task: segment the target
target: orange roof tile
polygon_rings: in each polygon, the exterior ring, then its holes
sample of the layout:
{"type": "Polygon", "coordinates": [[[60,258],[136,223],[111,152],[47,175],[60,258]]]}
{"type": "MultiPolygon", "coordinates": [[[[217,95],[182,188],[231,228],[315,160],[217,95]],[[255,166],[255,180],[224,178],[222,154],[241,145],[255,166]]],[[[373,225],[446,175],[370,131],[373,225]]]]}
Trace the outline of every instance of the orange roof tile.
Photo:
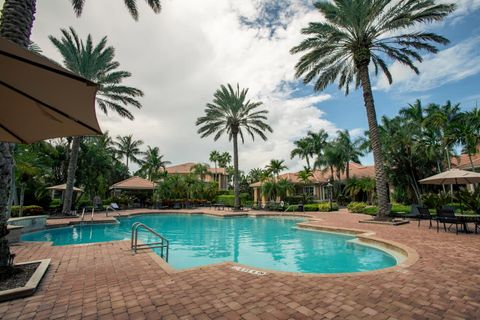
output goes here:
{"type": "MultiPolygon", "coordinates": [[[[185,163],[177,165],[166,167],[166,171],[171,174],[186,174],[190,173],[192,168],[196,163],[190,162],[189,163],[185,163]]],[[[209,168],[210,173],[214,173],[225,174],[225,169],[223,168],[209,168]]]]}

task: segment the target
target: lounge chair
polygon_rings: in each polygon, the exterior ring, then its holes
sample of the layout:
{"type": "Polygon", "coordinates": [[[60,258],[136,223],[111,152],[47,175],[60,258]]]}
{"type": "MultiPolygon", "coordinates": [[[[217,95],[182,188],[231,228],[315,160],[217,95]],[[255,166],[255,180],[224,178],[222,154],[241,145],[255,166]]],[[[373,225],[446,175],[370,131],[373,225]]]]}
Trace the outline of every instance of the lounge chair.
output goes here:
{"type": "Polygon", "coordinates": [[[445,225],[449,224],[448,230],[453,225],[455,225],[456,229],[456,234],[458,234],[458,225],[463,226],[465,226],[465,224],[462,220],[457,218],[454,213],[454,209],[449,207],[443,207],[445,208],[441,208],[437,209],[437,215],[435,219],[437,222],[437,232],[439,232],[439,227],[440,223],[443,223],[444,229],[446,232],[447,230],[447,226],[445,225]]]}
{"type": "MultiPolygon", "coordinates": [[[[117,211],[122,209],[118,206],[118,204],[116,203],[112,203],[107,207],[105,213],[107,217],[108,215],[108,213],[109,209],[111,211],[117,211]]],[[[118,213],[117,213],[118,215],[120,214],[118,213]]]]}
{"type": "Polygon", "coordinates": [[[410,214],[406,215],[407,218],[415,219],[418,220],[418,227],[420,226],[421,220],[429,220],[429,228],[432,228],[432,220],[433,218],[428,208],[420,205],[412,205],[410,214]]]}

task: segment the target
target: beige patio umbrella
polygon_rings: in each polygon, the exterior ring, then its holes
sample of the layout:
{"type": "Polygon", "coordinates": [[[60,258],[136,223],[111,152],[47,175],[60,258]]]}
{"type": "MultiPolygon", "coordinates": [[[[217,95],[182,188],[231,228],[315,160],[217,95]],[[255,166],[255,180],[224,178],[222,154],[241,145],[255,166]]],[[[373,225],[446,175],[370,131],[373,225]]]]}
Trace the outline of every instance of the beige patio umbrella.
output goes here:
{"type": "MultiPolygon", "coordinates": [[[[66,190],[66,184],[62,184],[58,185],[52,186],[45,188],[49,190],[64,191],[66,190]]],[[[77,188],[78,187],[73,187],[73,191],[82,192],[83,192],[83,189],[77,188]]]]}
{"type": "Polygon", "coordinates": [[[101,134],[95,112],[95,97],[97,89],[97,85],[78,76],[63,68],[46,58],[31,52],[3,38],[0,38],[0,103],[1,107],[0,118],[0,141],[4,142],[25,143],[32,143],[36,141],[59,137],[74,136],[96,135],[101,134]]]}
{"type": "Polygon", "coordinates": [[[480,173],[468,171],[457,169],[453,169],[446,171],[424,179],[418,181],[422,184],[447,185],[473,184],[480,182],[480,173]]]}

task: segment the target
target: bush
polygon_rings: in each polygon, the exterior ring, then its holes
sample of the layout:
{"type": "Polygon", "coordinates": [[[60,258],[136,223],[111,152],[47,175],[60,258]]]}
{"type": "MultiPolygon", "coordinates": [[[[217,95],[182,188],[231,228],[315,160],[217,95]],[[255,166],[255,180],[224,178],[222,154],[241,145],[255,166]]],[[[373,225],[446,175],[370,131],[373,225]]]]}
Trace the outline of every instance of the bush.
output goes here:
{"type": "Polygon", "coordinates": [[[55,199],[51,200],[51,201],[49,205],[49,208],[54,209],[59,208],[61,205],[61,200],[59,199],[55,199]]]}
{"type": "Polygon", "coordinates": [[[332,207],[330,211],[330,203],[328,202],[324,202],[319,204],[318,205],[318,211],[323,212],[337,211],[339,209],[339,205],[335,202],[332,203],[332,207]]]}
{"type": "MultiPolygon", "coordinates": [[[[233,195],[218,195],[216,201],[218,203],[222,203],[226,206],[233,207],[235,202],[235,196],[233,195]]],[[[241,204],[245,204],[249,197],[249,194],[247,193],[241,193],[240,196],[240,202],[241,204]]]]}
{"type": "Polygon", "coordinates": [[[308,204],[304,205],[304,211],[309,212],[315,211],[319,211],[319,205],[317,204],[308,204]]]}
{"type": "Polygon", "coordinates": [[[364,210],[367,206],[367,204],[363,202],[352,202],[348,204],[347,208],[349,212],[354,213],[364,213],[364,210]]]}
{"type": "MultiPolygon", "coordinates": [[[[29,216],[42,215],[44,211],[42,207],[40,206],[34,205],[31,205],[27,206],[23,206],[23,211],[22,216],[29,216]]],[[[12,206],[11,216],[14,217],[19,217],[20,210],[20,206],[12,206]]]]}

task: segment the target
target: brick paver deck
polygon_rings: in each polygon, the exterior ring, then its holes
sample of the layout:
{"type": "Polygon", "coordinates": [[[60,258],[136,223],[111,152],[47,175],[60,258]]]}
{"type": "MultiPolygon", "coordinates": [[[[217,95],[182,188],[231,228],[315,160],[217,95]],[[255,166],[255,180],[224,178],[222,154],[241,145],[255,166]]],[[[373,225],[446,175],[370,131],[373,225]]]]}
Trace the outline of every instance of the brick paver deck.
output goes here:
{"type": "MultiPolygon", "coordinates": [[[[275,273],[259,276],[233,270],[229,264],[215,265],[178,272],[167,272],[160,266],[159,259],[152,253],[131,254],[128,242],[123,241],[97,244],[53,247],[47,243],[24,243],[13,247],[18,262],[51,257],[52,263],[36,294],[29,298],[0,303],[0,319],[9,319],[248,319],[480,319],[480,235],[457,235],[428,229],[428,223],[424,222],[420,228],[414,223],[395,227],[357,223],[366,216],[342,213],[315,213],[320,220],[313,223],[324,225],[373,231],[377,237],[402,243],[416,250],[421,258],[410,267],[393,271],[352,276],[334,276],[322,277],[275,273]]],[[[101,220],[99,214],[94,220],[101,220]]],[[[146,212],[142,210],[128,213],[146,212]]]]}

